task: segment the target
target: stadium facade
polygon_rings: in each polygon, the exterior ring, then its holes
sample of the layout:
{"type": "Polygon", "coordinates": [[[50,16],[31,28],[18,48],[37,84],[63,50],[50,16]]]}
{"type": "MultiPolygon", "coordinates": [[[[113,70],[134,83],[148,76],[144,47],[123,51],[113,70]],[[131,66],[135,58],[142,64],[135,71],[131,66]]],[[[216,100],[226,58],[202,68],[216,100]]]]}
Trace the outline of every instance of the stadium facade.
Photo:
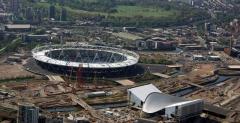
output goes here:
{"type": "Polygon", "coordinates": [[[92,76],[103,77],[113,77],[130,76],[138,73],[137,64],[139,59],[139,55],[134,52],[127,50],[110,47],[81,44],[77,45],[54,45],[44,46],[38,47],[32,50],[33,57],[39,66],[43,67],[42,68],[55,73],[74,76],[80,71],[83,77],[88,77],[92,76]]]}

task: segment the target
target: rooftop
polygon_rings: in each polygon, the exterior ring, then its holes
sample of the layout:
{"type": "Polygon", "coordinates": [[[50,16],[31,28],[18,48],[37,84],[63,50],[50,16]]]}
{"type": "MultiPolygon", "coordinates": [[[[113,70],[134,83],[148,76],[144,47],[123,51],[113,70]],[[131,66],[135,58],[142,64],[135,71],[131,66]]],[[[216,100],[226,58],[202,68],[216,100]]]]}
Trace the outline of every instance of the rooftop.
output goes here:
{"type": "Polygon", "coordinates": [[[128,92],[130,92],[136,96],[142,101],[144,102],[148,95],[151,93],[155,92],[162,93],[161,91],[152,84],[148,84],[148,85],[141,86],[129,89],[128,88],[128,92]]]}
{"type": "Polygon", "coordinates": [[[185,105],[191,104],[194,103],[202,102],[202,100],[201,99],[193,100],[188,100],[184,98],[174,96],[167,94],[155,92],[150,94],[149,94],[146,99],[143,105],[143,109],[142,110],[146,113],[154,113],[159,111],[165,108],[170,107],[185,105]]]}
{"type": "Polygon", "coordinates": [[[31,25],[29,24],[9,24],[4,27],[6,27],[10,29],[22,29],[31,28],[31,25]]]}

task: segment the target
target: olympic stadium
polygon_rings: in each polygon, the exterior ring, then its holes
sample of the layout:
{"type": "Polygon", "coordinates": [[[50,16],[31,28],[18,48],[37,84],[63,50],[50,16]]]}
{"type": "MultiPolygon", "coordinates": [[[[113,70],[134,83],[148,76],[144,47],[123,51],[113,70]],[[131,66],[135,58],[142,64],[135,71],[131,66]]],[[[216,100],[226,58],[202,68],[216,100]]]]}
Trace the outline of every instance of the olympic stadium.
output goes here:
{"type": "Polygon", "coordinates": [[[84,77],[90,77],[94,76],[99,77],[116,77],[133,76],[138,74],[142,70],[137,64],[139,60],[139,56],[137,53],[127,50],[117,48],[101,46],[81,44],[76,45],[54,45],[44,46],[38,47],[32,50],[33,59],[36,61],[37,65],[46,70],[50,71],[54,73],[65,75],[70,75],[74,76],[78,74],[78,71],[81,71],[81,75],[84,77]]]}

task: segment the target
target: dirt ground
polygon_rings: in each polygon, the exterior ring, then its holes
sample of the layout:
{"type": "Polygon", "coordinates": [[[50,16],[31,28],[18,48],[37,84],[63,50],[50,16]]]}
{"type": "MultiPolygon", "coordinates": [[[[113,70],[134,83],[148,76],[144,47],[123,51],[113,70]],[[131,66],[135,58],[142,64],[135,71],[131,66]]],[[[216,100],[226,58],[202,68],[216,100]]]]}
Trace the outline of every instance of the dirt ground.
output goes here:
{"type": "Polygon", "coordinates": [[[188,73],[188,75],[194,77],[199,77],[197,76],[201,77],[205,77],[213,74],[214,69],[214,65],[212,64],[200,64],[196,65],[192,72],[188,73]]]}
{"type": "Polygon", "coordinates": [[[0,80],[7,79],[18,78],[25,77],[34,76],[32,73],[28,72],[27,71],[23,69],[21,65],[15,65],[1,64],[0,67],[0,80]]]}

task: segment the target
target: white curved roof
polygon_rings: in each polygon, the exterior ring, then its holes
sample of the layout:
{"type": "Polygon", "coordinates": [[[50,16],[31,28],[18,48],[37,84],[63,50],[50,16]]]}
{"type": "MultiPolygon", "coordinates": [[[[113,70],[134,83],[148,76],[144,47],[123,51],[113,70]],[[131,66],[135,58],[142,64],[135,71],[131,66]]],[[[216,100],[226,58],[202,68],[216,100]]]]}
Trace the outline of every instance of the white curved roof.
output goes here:
{"type": "Polygon", "coordinates": [[[137,97],[143,102],[144,102],[148,95],[154,92],[158,92],[161,93],[161,91],[152,84],[148,84],[148,85],[141,86],[129,89],[128,88],[128,92],[130,92],[137,97]]]}
{"type": "Polygon", "coordinates": [[[79,44],[81,45],[74,45],[76,46],[70,45],[56,45],[46,46],[40,47],[33,49],[32,54],[33,54],[33,58],[39,61],[46,63],[63,66],[75,67],[79,67],[80,65],[84,68],[117,68],[130,66],[138,63],[139,57],[139,55],[131,51],[116,48],[100,46],[89,45],[83,44],[79,44]],[[75,62],[59,60],[51,58],[45,55],[48,52],[56,50],[60,50],[63,49],[79,49],[96,50],[110,52],[125,56],[126,58],[126,60],[124,61],[112,63],[87,63],[75,62]]]}
{"type": "Polygon", "coordinates": [[[150,94],[149,94],[146,99],[143,105],[143,106],[142,110],[146,113],[154,113],[159,111],[165,108],[170,107],[182,105],[190,103],[197,101],[199,101],[199,99],[197,100],[192,100],[190,101],[180,97],[172,96],[167,94],[155,92],[150,94]]]}

